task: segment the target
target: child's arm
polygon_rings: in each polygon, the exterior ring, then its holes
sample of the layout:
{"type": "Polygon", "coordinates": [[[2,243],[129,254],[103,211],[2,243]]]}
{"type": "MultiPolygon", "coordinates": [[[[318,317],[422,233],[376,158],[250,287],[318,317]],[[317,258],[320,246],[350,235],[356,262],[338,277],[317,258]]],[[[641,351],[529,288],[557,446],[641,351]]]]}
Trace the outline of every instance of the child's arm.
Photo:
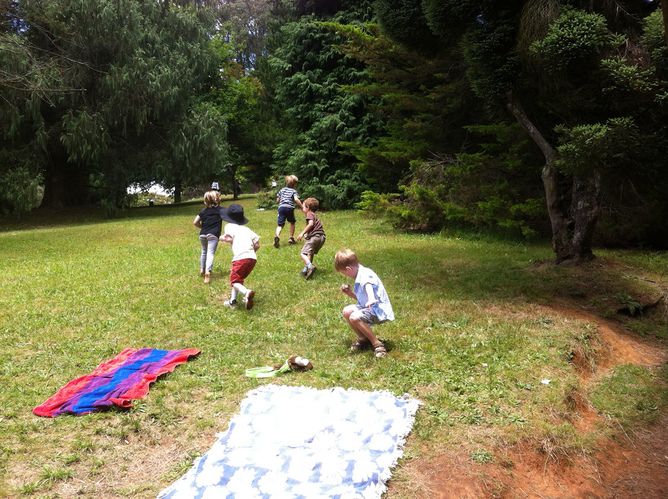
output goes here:
{"type": "Polygon", "coordinates": [[[298,234],[297,239],[297,240],[301,241],[303,237],[304,237],[306,233],[310,232],[314,225],[314,223],[313,219],[308,219],[308,221],[306,227],[298,234]]]}
{"type": "Polygon", "coordinates": [[[355,299],[356,297],[349,284],[343,284],[340,289],[341,289],[342,292],[348,296],[355,299]]]}
{"type": "Polygon", "coordinates": [[[372,284],[368,283],[366,284],[365,285],[365,291],[368,298],[368,300],[366,304],[365,303],[365,308],[369,308],[373,305],[378,302],[375,295],[372,284]]]}
{"type": "Polygon", "coordinates": [[[230,243],[230,245],[233,241],[233,237],[231,235],[227,234],[223,234],[219,239],[221,241],[225,243],[230,243]]]}
{"type": "Polygon", "coordinates": [[[203,227],[202,226],[202,222],[201,219],[199,215],[197,215],[193,221],[193,225],[199,228],[203,227]]]}
{"type": "Polygon", "coordinates": [[[298,196],[298,195],[295,194],[293,197],[293,198],[295,202],[299,207],[301,210],[302,208],[302,203],[298,196]]]}

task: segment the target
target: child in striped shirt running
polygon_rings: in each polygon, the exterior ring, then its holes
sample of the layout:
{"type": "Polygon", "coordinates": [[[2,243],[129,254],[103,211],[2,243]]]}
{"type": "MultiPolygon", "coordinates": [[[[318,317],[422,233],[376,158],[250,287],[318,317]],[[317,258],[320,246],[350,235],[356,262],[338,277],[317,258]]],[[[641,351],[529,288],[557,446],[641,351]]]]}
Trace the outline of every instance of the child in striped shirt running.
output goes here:
{"type": "Polygon", "coordinates": [[[290,224],[290,233],[289,244],[295,244],[294,234],[296,221],[294,213],[295,203],[302,209],[302,204],[299,198],[298,192],[294,189],[299,179],[294,175],[287,175],[285,179],[286,186],[280,189],[277,194],[278,213],[277,224],[274,240],[274,247],[279,249],[280,243],[280,234],[287,220],[290,224]]]}

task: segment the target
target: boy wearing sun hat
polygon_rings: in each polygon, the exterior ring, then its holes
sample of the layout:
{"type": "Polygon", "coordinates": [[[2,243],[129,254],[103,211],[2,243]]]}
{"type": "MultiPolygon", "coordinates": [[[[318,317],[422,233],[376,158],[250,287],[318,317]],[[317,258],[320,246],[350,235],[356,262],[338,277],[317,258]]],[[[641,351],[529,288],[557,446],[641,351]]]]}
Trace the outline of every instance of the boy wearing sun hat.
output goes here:
{"type": "Polygon", "coordinates": [[[249,221],[245,218],[243,207],[238,204],[232,204],[227,208],[221,209],[221,218],[227,222],[220,240],[231,244],[233,255],[230,273],[231,294],[230,299],[224,302],[225,306],[233,308],[238,305],[237,298],[239,294],[243,295],[243,304],[247,310],[253,309],[255,292],[244,286],[245,279],[249,276],[255,265],[257,260],[256,252],[260,246],[259,241],[260,237],[245,225],[249,221]]]}

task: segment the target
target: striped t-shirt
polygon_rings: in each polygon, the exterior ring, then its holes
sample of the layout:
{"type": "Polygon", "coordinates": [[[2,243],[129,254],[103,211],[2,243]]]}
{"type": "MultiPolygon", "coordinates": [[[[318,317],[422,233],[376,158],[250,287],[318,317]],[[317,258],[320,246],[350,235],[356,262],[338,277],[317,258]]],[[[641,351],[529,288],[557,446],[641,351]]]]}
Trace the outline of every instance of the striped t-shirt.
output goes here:
{"type": "Polygon", "coordinates": [[[299,196],[295,189],[288,187],[284,187],[278,191],[277,197],[279,199],[278,203],[279,207],[282,206],[287,206],[294,209],[295,205],[294,198],[299,196]]]}

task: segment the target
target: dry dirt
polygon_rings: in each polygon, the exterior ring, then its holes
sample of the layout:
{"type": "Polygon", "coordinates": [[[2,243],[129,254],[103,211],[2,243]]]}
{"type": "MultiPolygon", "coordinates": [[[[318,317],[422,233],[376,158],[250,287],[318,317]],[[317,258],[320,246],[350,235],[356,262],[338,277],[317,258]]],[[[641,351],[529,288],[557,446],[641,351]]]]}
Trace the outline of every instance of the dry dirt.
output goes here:
{"type": "MultiPolygon", "coordinates": [[[[656,424],[629,434],[620,429],[618,438],[598,440],[593,454],[570,456],[565,459],[552,459],[534,444],[525,443],[508,448],[495,450],[495,462],[487,464],[471,463],[468,452],[456,451],[433,458],[410,463],[411,473],[422,484],[413,496],[420,498],[577,498],[638,498],[651,499],[668,498],[668,413],[664,413],[656,424]]],[[[597,360],[596,370],[580,369],[582,383],[584,387],[598,380],[618,364],[634,364],[644,366],[659,366],[668,360],[665,348],[634,336],[616,323],[602,319],[588,312],[563,304],[549,307],[545,311],[595,323],[604,347],[602,356],[597,360]]],[[[585,401],[576,399],[574,405],[579,415],[574,423],[580,432],[586,432],[593,428],[601,416],[585,401]]]]}

